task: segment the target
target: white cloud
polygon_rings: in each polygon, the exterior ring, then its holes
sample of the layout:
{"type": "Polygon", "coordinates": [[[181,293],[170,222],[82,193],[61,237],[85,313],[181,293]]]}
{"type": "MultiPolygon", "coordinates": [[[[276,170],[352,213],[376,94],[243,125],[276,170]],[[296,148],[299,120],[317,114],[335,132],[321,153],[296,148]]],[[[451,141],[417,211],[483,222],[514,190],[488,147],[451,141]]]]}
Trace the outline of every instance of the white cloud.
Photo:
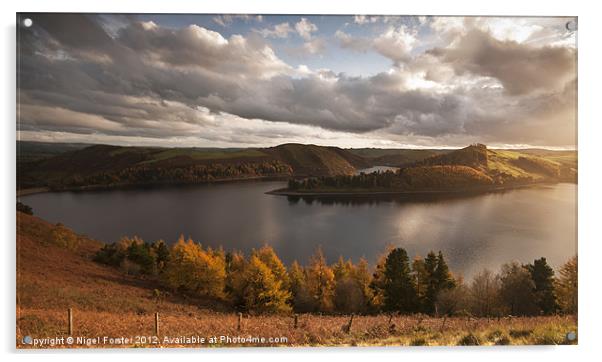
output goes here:
{"type": "Polygon", "coordinates": [[[284,22],[274,26],[272,29],[262,29],[258,31],[263,37],[270,38],[268,37],[277,38],[287,38],[289,34],[295,31],[288,22],[284,22]]]}
{"type": "Polygon", "coordinates": [[[338,29],[335,33],[335,39],[338,40],[341,47],[361,52],[365,52],[372,47],[372,39],[364,37],[355,37],[348,34],[338,29]]]}
{"type": "Polygon", "coordinates": [[[295,24],[295,28],[297,32],[301,37],[307,41],[311,39],[313,33],[318,31],[318,27],[314,24],[310,22],[307,18],[301,18],[301,20],[295,24]]]}
{"type": "Polygon", "coordinates": [[[416,32],[403,25],[396,28],[394,27],[389,27],[386,32],[383,33],[375,39],[373,45],[376,50],[383,55],[395,61],[402,61],[407,60],[413,47],[417,43],[416,32]]]}
{"type": "Polygon", "coordinates": [[[374,38],[352,36],[340,30],[336,31],[335,36],[341,47],[361,52],[365,52],[370,49],[373,49],[382,55],[396,62],[404,61],[408,59],[413,48],[417,44],[416,31],[410,29],[403,25],[397,27],[389,26],[386,31],[374,38]]]}
{"type": "Polygon", "coordinates": [[[227,27],[231,25],[235,20],[241,20],[245,22],[255,21],[260,23],[264,20],[262,15],[257,15],[239,14],[237,15],[221,15],[217,16],[212,19],[215,23],[223,27],[227,27]]]}
{"type": "Polygon", "coordinates": [[[354,23],[361,25],[372,23],[376,23],[380,18],[379,16],[373,16],[359,15],[355,15],[354,18],[354,23]]]}
{"type": "Polygon", "coordinates": [[[315,38],[311,40],[306,42],[305,42],[303,46],[303,50],[308,54],[319,54],[323,53],[326,49],[326,42],[324,39],[320,38],[315,38]]]}

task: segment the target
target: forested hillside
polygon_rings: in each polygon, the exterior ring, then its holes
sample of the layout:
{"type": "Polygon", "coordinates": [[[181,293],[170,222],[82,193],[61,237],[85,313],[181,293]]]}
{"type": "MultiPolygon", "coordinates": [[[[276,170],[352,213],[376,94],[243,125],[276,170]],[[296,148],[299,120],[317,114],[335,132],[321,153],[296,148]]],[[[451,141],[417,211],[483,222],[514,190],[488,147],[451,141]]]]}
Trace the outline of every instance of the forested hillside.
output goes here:
{"type": "Polygon", "coordinates": [[[103,145],[57,144],[55,149],[51,144],[19,143],[20,154],[17,169],[19,189],[46,187],[53,190],[163,184],[189,184],[233,180],[272,178],[291,179],[289,190],[294,191],[315,191],[398,190],[413,191],[505,186],[540,182],[577,181],[577,156],[575,151],[525,150],[521,151],[493,150],[479,144],[456,150],[399,150],[367,149],[347,150],[335,147],[297,144],[285,144],[269,148],[248,149],[128,147],[103,145]],[[375,165],[393,165],[401,169],[397,172],[358,175],[358,171],[375,165]]]}
{"type": "Polygon", "coordinates": [[[24,148],[22,160],[18,165],[18,188],[23,189],[38,187],[48,187],[54,190],[100,186],[105,187],[132,185],[193,183],[273,177],[350,175],[355,173],[357,168],[370,166],[362,158],[339,148],[294,144],[287,144],[264,149],[208,149],[186,148],[130,147],[95,145],[55,154],[49,157],[43,157],[32,151],[38,149],[30,145],[24,148]]]}
{"type": "Polygon", "coordinates": [[[503,150],[491,150],[480,143],[457,150],[433,155],[404,165],[396,172],[390,171],[350,176],[317,177],[300,180],[290,180],[288,190],[282,190],[278,193],[324,192],[329,193],[342,192],[346,193],[361,192],[402,192],[425,191],[471,191],[510,187],[542,182],[576,182],[577,175],[576,162],[576,153],[571,157],[565,154],[556,158],[529,153],[503,150]]]}

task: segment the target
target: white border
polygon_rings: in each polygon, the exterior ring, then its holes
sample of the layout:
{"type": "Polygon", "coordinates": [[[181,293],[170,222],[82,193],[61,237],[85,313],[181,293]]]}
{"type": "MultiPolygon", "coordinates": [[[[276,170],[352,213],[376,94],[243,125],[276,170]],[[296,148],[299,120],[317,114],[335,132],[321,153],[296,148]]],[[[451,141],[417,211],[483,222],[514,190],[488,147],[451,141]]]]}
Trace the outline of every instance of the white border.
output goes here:
{"type": "Polygon", "coordinates": [[[504,361],[519,357],[542,360],[571,360],[580,359],[599,351],[602,322],[600,318],[600,279],[601,233],[596,227],[599,222],[600,191],[602,143],[599,139],[600,106],[600,73],[598,68],[602,61],[600,54],[600,12],[594,7],[595,2],[502,0],[488,2],[464,0],[445,1],[421,0],[417,1],[355,0],[322,0],[276,1],[224,0],[207,2],[186,0],[148,1],[99,0],[95,1],[62,0],[46,1],[22,0],[2,2],[1,22],[3,48],[0,59],[3,74],[0,100],[4,117],[2,123],[2,148],[3,173],[0,177],[2,238],[2,272],[4,293],[0,294],[3,315],[0,336],[4,358],[26,360],[48,359],[65,361],[87,359],[102,361],[108,358],[139,358],[148,361],[163,361],[169,356],[198,360],[219,358],[229,360],[281,360],[304,361],[308,358],[333,358],[357,361],[378,358],[383,361],[393,359],[473,360],[504,361]],[[438,348],[368,348],[288,349],[232,349],[192,351],[158,351],[134,355],[137,351],[101,351],[93,353],[83,351],[57,352],[14,352],[15,278],[15,103],[15,24],[16,12],[45,12],[56,12],[219,13],[349,14],[467,15],[504,15],[579,16],[579,22],[579,209],[579,271],[580,287],[579,347],[438,348]]]}

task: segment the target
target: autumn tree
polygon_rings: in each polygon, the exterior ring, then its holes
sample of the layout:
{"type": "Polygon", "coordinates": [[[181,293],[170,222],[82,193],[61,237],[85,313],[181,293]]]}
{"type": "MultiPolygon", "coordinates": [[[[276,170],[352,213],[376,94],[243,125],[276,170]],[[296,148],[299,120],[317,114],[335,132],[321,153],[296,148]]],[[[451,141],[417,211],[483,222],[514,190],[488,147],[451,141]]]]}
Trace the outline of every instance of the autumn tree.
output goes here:
{"type": "Polygon", "coordinates": [[[205,250],[200,244],[196,243],[191,239],[185,242],[182,235],[176,244],[173,245],[170,255],[170,259],[165,269],[164,278],[166,284],[172,288],[189,291],[199,295],[217,298],[223,298],[226,277],[225,262],[225,256],[222,252],[213,250],[209,248],[205,250]]]}
{"type": "Polygon", "coordinates": [[[429,282],[430,275],[427,271],[424,259],[423,260],[420,256],[416,256],[412,263],[412,274],[416,288],[417,299],[419,306],[419,310],[422,312],[426,312],[425,309],[427,293],[429,282]]]}
{"type": "Polygon", "coordinates": [[[335,289],[334,302],[337,311],[347,313],[357,313],[364,312],[367,306],[366,289],[368,281],[366,281],[366,272],[369,280],[369,274],[363,263],[360,270],[349,260],[345,261],[341,256],[338,261],[332,268],[335,279],[335,289]]]}
{"type": "Polygon", "coordinates": [[[292,296],[292,304],[295,311],[300,312],[310,312],[314,310],[314,300],[308,288],[306,274],[304,268],[295,260],[291,265],[288,271],[290,283],[289,289],[292,296]]]}
{"type": "Polygon", "coordinates": [[[400,248],[395,248],[388,254],[385,264],[384,277],[384,306],[386,310],[404,312],[406,313],[416,311],[417,303],[416,287],[412,278],[408,255],[404,249],[400,248]]]}
{"type": "Polygon", "coordinates": [[[474,277],[470,286],[469,292],[470,300],[470,306],[471,314],[481,317],[487,316],[500,315],[501,311],[500,298],[500,290],[501,286],[499,277],[489,270],[485,269],[474,277]]]}
{"type": "Polygon", "coordinates": [[[385,253],[381,254],[378,258],[369,286],[371,298],[369,301],[371,308],[375,311],[379,311],[384,309],[385,297],[385,273],[386,261],[389,254],[394,248],[391,246],[389,246],[385,253]]]}
{"type": "Polygon", "coordinates": [[[356,281],[349,277],[345,277],[336,282],[334,301],[336,311],[346,313],[359,313],[364,311],[366,307],[364,296],[360,287],[356,281]]]}
{"type": "Polygon", "coordinates": [[[289,279],[286,268],[275,252],[273,248],[267,245],[265,245],[259,249],[252,251],[252,256],[255,256],[267,266],[272,272],[277,279],[280,280],[284,288],[289,289],[289,279]]]}
{"type": "Polygon", "coordinates": [[[289,291],[283,285],[283,281],[273,272],[271,268],[267,265],[256,255],[252,255],[245,270],[245,279],[247,282],[244,292],[245,305],[246,309],[258,312],[266,312],[270,313],[281,312],[287,312],[291,310],[290,306],[287,303],[291,296],[289,291]]]}
{"type": "Polygon", "coordinates": [[[327,264],[321,248],[318,248],[315,253],[310,259],[310,263],[307,269],[307,283],[308,289],[314,301],[316,311],[325,312],[329,312],[333,310],[334,305],[333,301],[335,284],[333,271],[327,264]]]}
{"type": "Polygon", "coordinates": [[[226,253],[225,258],[226,279],[225,282],[225,292],[233,306],[240,309],[245,307],[244,293],[247,283],[247,281],[244,274],[247,266],[247,261],[241,252],[237,251],[226,253]]]}
{"type": "Polygon", "coordinates": [[[52,228],[51,235],[51,239],[53,243],[66,249],[75,250],[79,244],[77,236],[73,231],[66,227],[62,223],[58,223],[52,228]]]}
{"type": "Polygon", "coordinates": [[[349,277],[352,271],[353,267],[351,260],[347,260],[346,262],[342,256],[340,256],[337,262],[332,266],[332,270],[334,274],[335,280],[341,280],[345,278],[349,277]]]}
{"type": "Polygon", "coordinates": [[[538,314],[539,309],[536,303],[535,291],[535,285],[528,270],[517,262],[502,265],[500,276],[500,294],[501,300],[507,312],[513,315],[533,315],[538,314]]]}
{"type": "Polygon", "coordinates": [[[462,315],[469,312],[469,290],[462,280],[455,281],[454,279],[454,288],[443,288],[439,291],[435,305],[436,314],[449,316],[458,315],[462,315]]]}
{"type": "Polygon", "coordinates": [[[373,299],[373,292],[371,288],[370,289],[371,277],[370,270],[368,262],[365,258],[361,258],[357,264],[354,267],[351,273],[351,278],[354,279],[362,293],[363,297],[364,310],[368,310],[372,307],[371,302],[373,299]]]}
{"type": "Polygon", "coordinates": [[[578,269],[577,256],[574,256],[563,265],[558,272],[559,275],[555,282],[555,291],[558,303],[563,313],[570,314],[576,314],[578,310],[578,269]]]}
{"type": "Polygon", "coordinates": [[[534,263],[526,266],[530,273],[535,286],[534,290],[537,301],[536,301],[540,309],[544,314],[549,315],[554,313],[559,309],[554,291],[554,271],[547,263],[546,258],[542,257],[542,258],[534,260],[534,263]]]}

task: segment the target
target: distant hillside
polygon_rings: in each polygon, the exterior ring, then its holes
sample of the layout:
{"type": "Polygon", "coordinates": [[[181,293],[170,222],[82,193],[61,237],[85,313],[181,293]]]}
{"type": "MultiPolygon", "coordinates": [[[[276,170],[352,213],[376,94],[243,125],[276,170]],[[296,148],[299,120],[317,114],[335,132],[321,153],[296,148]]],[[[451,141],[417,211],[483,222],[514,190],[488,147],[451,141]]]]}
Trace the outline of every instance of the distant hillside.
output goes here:
{"type": "Polygon", "coordinates": [[[466,166],[485,171],[488,167],[488,151],[486,146],[481,144],[477,144],[443,154],[431,156],[410,165],[410,167],[415,166],[451,165],[459,165],[466,166]]]}
{"type": "Polygon", "coordinates": [[[88,187],[109,187],[129,185],[183,183],[198,183],[218,181],[272,177],[350,175],[355,173],[357,168],[369,167],[369,163],[360,157],[340,148],[295,144],[288,144],[275,147],[262,149],[209,149],[187,148],[131,147],[96,145],[60,153],[51,157],[29,161],[21,161],[18,165],[18,188],[23,189],[42,187],[49,187],[53,189],[66,189],[88,187]]]}
{"type": "Polygon", "coordinates": [[[503,150],[491,150],[481,144],[475,144],[464,148],[434,155],[405,165],[397,172],[382,172],[348,177],[340,176],[316,178],[298,181],[290,180],[288,190],[276,192],[281,194],[318,193],[391,192],[440,191],[471,191],[505,188],[540,182],[576,182],[577,174],[576,163],[576,154],[563,154],[545,153],[545,157],[537,154],[503,150]]]}
{"type": "Polygon", "coordinates": [[[441,149],[388,149],[366,148],[360,149],[349,149],[348,151],[363,158],[373,166],[380,166],[403,167],[407,165],[424,159],[430,157],[451,152],[453,150],[441,149]]]}
{"type": "Polygon", "coordinates": [[[79,143],[57,143],[45,142],[23,141],[17,141],[17,158],[18,162],[27,162],[36,161],[49,158],[70,151],[82,149],[91,146],[91,144],[79,143]]]}
{"type": "Polygon", "coordinates": [[[352,153],[337,147],[326,147],[313,145],[293,144],[285,144],[262,150],[277,159],[291,166],[296,176],[322,176],[345,175],[351,175],[355,173],[357,168],[369,167],[370,165],[365,159],[352,153]]]}

